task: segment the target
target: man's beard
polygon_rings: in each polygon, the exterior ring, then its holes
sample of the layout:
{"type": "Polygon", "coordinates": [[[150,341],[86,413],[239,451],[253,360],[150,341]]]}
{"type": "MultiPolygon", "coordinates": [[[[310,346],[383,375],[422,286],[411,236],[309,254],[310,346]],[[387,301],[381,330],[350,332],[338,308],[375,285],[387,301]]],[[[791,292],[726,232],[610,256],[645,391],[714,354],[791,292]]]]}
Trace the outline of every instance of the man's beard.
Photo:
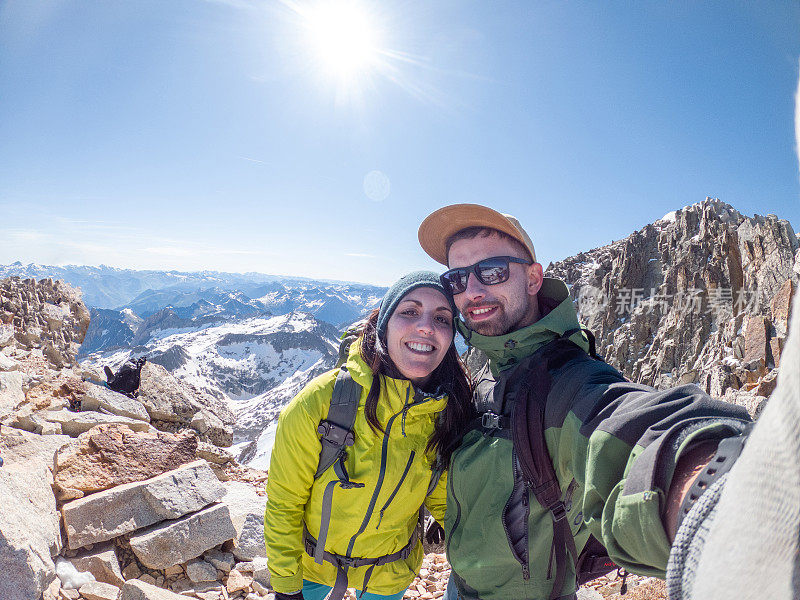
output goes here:
{"type": "Polygon", "coordinates": [[[498,303],[495,313],[490,320],[482,321],[475,321],[468,316],[470,308],[477,308],[484,305],[483,303],[470,304],[461,312],[467,327],[471,330],[483,336],[497,336],[504,335],[518,329],[520,323],[527,313],[527,307],[523,304],[511,313],[506,312],[506,307],[502,304],[498,303]]]}

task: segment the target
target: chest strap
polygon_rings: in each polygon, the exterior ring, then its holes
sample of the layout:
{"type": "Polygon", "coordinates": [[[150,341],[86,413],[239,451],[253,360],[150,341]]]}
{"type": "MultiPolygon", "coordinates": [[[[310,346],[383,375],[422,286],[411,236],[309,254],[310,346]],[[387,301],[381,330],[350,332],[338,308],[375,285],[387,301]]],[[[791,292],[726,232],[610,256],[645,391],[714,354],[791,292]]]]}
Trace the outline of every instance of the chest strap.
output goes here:
{"type": "Polygon", "coordinates": [[[327,600],[342,600],[346,592],[348,585],[347,571],[351,567],[369,566],[365,574],[361,590],[365,592],[374,567],[384,565],[399,560],[405,560],[410,556],[418,540],[416,528],[407,544],[397,552],[379,557],[373,558],[350,557],[328,552],[304,527],[303,540],[306,553],[315,558],[319,555],[326,561],[334,565],[337,570],[336,580],[332,590],[327,600]]]}

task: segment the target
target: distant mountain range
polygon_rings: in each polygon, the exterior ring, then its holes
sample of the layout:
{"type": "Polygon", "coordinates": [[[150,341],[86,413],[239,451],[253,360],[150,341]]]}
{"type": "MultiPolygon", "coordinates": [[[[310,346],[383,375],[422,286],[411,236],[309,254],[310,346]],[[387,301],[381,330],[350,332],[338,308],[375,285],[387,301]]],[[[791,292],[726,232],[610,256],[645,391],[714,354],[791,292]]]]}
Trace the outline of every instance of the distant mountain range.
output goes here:
{"type": "Polygon", "coordinates": [[[239,274],[213,272],[141,271],[108,267],[24,265],[17,262],[10,265],[0,265],[0,279],[10,276],[40,279],[44,278],[61,279],[82,290],[84,302],[91,308],[92,320],[80,353],[81,357],[102,350],[130,347],[146,343],[150,332],[167,328],[197,328],[216,323],[299,312],[307,313],[335,327],[342,327],[359,319],[378,304],[387,288],[354,283],[275,276],[255,273],[239,274]]]}
{"type": "Polygon", "coordinates": [[[11,276],[40,279],[45,278],[59,279],[81,289],[84,303],[91,308],[120,310],[130,307],[138,316],[145,317],[167,306],[185,307],[205,299],[214,304],[224,292],[237,292],[246,297],[245,303],[251,299],[260,301],[261,307],[276,314],[285,314],[302,307],[322,320],[335,324],[346,323],[353,306],[378,303],[387,289],[383,287],[333,280],[319,280],[254,273],[230,273],[210,271],[190,272],[122,269],[105,266],[62,266],[23,264],[18,261],[9,265],[0,265],[0,279],[11,276]]]}

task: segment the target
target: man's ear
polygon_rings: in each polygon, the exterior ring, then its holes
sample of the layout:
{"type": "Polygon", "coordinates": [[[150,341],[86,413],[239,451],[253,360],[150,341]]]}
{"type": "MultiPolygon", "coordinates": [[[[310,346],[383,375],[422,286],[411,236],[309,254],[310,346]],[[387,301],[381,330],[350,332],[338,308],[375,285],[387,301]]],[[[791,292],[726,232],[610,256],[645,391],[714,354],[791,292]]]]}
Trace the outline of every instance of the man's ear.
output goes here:
{"type": "Polygon", "coordinates": [[[528,295],[534,296],[538,293],[542,286],[543,282],[543,269],[541,263],[534,263],[527,266],[528,276],[528,295]]]}

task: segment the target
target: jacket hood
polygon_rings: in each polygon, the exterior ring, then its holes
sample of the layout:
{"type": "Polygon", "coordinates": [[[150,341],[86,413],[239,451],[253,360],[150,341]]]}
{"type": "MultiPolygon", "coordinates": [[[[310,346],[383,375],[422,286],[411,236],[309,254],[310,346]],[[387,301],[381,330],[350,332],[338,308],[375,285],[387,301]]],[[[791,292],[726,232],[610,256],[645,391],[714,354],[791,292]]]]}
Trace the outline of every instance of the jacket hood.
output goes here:
{"type": "Polygon", "coordinates": [[[562,280],[544,277],[542,286],[537,296],[541,310],[547,312],[539,320],[524,328],[499,336],[485,336],[469,329],[461,318],[456,325],[468,344],[485,352],[489,359],[492,372],[495,377],[503,370],[510,368],[545,344],[560,337],[566,332],[577,329],[569,338],[587,352],[590,346],[585,335],[580,329],[576,311],[570,298],[568,288],[562,280]]]}

